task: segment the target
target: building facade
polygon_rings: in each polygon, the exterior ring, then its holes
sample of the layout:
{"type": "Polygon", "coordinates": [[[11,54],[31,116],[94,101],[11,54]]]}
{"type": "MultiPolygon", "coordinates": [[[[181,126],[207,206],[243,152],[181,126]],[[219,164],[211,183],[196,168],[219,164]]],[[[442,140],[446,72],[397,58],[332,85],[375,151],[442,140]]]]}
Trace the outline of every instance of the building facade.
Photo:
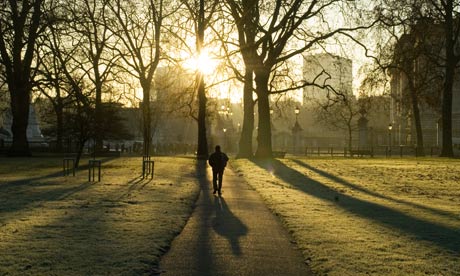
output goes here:
{"type": "Polygon", "coordinates": [[[315,119],[319,105],[324,105],[331,99],[335,99],[337,94],[342,94],[348,97],[353,97],[353,90],[352,83],[353,81],[352,60],[338,56],[325,53],[324,54],[306,55],[303,58],[303,76],[304,80],[308,85],[304,87],[303,92],[301,113],[298,116],[300,127],[302,128],[300,141],[296,143],[304,147],[332,147],[339,148],[344,147],[346,143],[346,139],[342,130],[333,130],[322,123],[318,123],[315,119]]]}
{"type": "Polygon", "coordinates": [[[353,79],[352,66],[352,60],[338,56],[333,55],[325,53],[327,54],[321,54],[304,56],[303,61],[303,73],[304,81],[311,85],[305,86],[303,93],[303,104],[308,104],[314,101],[320,101],[327,100],[328,96],[333,97],[334,93],[342,93],[346,95],[352,95],[353,91],[352,83],[353,79]]]}
{"type": "MultiPolygon", "coordinates": [[[[395,46],[395,69],[391,70],[391,94],[392,98],[390,119],[394,129],[393,145],[413,146],[417,144],[417,138],[415,124],[415,116],[412,95],[415,95],[420,116],[420,121],[423,138],[423,144],[425,148],[441,146],[442,137],[441,110],[444,74],[443,57],[444,53],[443,32],[441,27],[431,22],[421,22],[412,28],[411,32],[402,36],[395,46]]],[[[460,144],[460,73],[457,68],[452,92],[453,96],[452,113],[452,132],[454,144],[460,144]]]]}

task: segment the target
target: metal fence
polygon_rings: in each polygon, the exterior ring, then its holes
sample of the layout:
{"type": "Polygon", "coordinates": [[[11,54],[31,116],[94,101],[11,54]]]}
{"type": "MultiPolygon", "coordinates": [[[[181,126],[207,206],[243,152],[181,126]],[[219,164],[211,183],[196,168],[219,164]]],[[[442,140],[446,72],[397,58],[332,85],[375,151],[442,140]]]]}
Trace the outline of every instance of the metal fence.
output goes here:
{"type": "Polygon", "coordinates": [[[372,157],[376,156],[393,157],[415,156],[416,157],[424,155],[425,156],[438,156],[440,153],[440,147],[428,147],[424,148],[424,154],[422,154],[421,150],[416,147],[410,146],[377,146],[379,147],[359,148],[354,148],[350,149],[346,148],[322,147],[306,147],[304,151],[304,156],[341,156],[346,157],[361,156],[359,157],[368,156],[372,157]]]}

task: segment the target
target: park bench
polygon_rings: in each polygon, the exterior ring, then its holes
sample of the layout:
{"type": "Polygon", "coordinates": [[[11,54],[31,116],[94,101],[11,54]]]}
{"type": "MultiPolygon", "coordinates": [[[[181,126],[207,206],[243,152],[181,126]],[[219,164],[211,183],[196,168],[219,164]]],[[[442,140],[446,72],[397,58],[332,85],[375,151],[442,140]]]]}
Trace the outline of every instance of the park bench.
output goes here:
{"type": "Polygon", "coordinates": [[[354,150],[349,150],[350,155],[352,158],[355,154],[356,155],[360,157],[364,157],[363,156],[367,155],[371,157],[373,157],[373,151],[368,149],[358,149],[354,150]]]}

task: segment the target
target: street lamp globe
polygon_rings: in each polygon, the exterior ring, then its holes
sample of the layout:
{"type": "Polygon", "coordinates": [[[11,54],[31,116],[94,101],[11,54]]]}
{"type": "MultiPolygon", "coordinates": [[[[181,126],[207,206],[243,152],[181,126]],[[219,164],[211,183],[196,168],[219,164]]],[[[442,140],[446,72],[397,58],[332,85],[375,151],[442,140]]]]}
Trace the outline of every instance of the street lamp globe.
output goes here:
{"type": "Polygon", "coordinates": [[[296,107],[295,110],[295,115],[299,115],[300,111],[299,107],[296,107]]]}

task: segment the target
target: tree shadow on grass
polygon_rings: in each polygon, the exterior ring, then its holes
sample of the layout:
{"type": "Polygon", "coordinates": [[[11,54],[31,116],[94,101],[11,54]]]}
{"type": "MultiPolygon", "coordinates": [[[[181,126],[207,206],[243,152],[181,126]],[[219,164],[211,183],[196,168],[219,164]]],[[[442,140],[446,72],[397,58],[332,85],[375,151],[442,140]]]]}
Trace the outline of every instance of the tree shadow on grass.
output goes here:
{"type": "Polygon", "coordinates": [[[2,214],[20,211],[30,206],[33,206],[45,202],[56,201],[64,199],[74,194],[84,190],[95,184],[87,182],[76,186],[74,185],[71,187],[58,187],[53,189],[42,191],[28,191],[24,192],[24,189],[16,191],[21,192],[21,196],[17,198],[13,198],[11,195],[9,201],[5,200],[5,198],[1,200],[2,202],[0,205],[0,218],[2,214]]]}
{"type": "Polygon", "coordinates": [[[253,160],[252,162],[258,166],[269,171],[279,178],[288,183],[297,189],[305,193],[325,201],[328,201],[349,212],[392,228],[397,229],[415,237],[418,239],[426,241],[456,253],[460,253],[460,231],[453,229],[431,222],[416,218],[393,209],[371,202],[355,198],[349,195],[341,194],[327,186],[306,176],[303,174],[285,165],[281,162],[277,160],[253,160]]]}
{"type": "MultiPolygon", "coordinates": [[[[82,191],[96,184],[88,181],[80,184],[62,185],[57,184],[53,178],[63,177],[63,173],[60,169],[59,171],[44,175],[11,181],[6,182],[0,185],[0,215],[3,214],[19,211],[31,206],[46,202],[61,200],[65,199],[74,194],[82,191]],[[49,189],[41,190],[34,190],[34,188],[44,188],[49,186],[49,189]]],[[[104,163],[112,160],[115,158],[105,158],[100,160],[104,163]]],[[[80,167],[80,170],[88,169],[88,165],[80,167]]]]}
{"type": "MultiPolygon", "coordinates": [[[[64,176],[64,171],[63,173],[62,167],[58,167],[58,171],[44,175],[33,177],[25,178],[7,182],[0,185],[0,194],[5,192],[12,188],[15,189],[22,187],[34,186],[38,186],[57,185],[54,183],[41,183],[38,181],[51,178],[55,178],[64,176]]],[[[75,172],[81,171],[88,170],[89,165],[87,164],[79,167],[75,172]]],[[[114,160],[114,157],[106,158],[100,160],[104,163],[114,160]]],[[[21,172],[16,172],[20,175],[21,172]]],[[[72,176],[67,176],[70,177],[72,176]]]]}
{"type": "Polygon", "coordinates": [[[322,176],[330,179],[336,182],[345,186],[372,196],[383,199],[406,205],[425,210],[434,213],[434,214],[444,216],[450,219],[456,219],[455,215],[449,212],[430,207],[400,199],[398,199],[388,196],[380,194],[370,190],[364,188],[358,185],[351,183],[347,181],[342,178],[319,169],[312,166],[300,160],[294,159],[290,159],[299,165],[317,173],[322,176]]]}

